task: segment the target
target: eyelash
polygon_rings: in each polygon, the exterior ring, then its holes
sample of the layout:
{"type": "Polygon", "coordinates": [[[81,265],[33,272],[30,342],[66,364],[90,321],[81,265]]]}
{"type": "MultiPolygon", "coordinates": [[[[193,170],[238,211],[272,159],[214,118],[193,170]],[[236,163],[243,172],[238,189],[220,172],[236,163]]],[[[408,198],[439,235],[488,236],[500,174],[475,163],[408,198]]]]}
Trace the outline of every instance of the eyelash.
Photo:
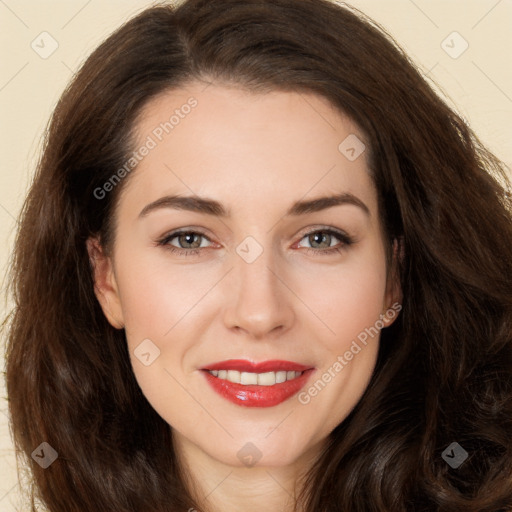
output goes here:
{"type": "MultiPolygon", "coordinates": [[[[335,236],[335,238],[339,239],[342,245],[338,247],[333,247],[326,249],[316,249],[307,247],[301,248],[309,254],[314,253],[314,255],[331,255],[335,253],[341,253],[343,249],[353,244],[354,241],[351,237],[344,233],[330,228],[321,228],[304,234],[300,240],[317,233],[321,233],[335,236]]],[[[163,246],[167,250],[173,253],[186,256],[191,256],[198,255],[202,249],[209,249],[202,247],[204,248],[187,249],[179,248],[169,244],[170,241],[180,235],[185,234],[191,234],[198,235],[210,241],[206,235],[200,232],[191,230],[179,230],[170,233],[156,243],[159,246],[163,246]]]]}

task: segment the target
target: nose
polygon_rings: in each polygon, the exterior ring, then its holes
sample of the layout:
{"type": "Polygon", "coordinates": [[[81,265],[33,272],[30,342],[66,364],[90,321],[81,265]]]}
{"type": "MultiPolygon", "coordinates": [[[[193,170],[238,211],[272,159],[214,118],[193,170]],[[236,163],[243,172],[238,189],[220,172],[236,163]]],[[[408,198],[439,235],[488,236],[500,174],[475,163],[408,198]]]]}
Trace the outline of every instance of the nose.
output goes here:
{"type": "Polygon", "coordinates": [[[290,288],[283,265],[278,265],[277,260],[270,249],[265,249],[255,260],[249,263],[234,252],[233,263],[234,267],[225,282],[226,304],[224,312],[224,323],[228,329],[242,331],[251,338],[257,340],[268,339],[273,336],[281,335],[292,326],[295,317],[293,305],[294,295],[290,288]]]}

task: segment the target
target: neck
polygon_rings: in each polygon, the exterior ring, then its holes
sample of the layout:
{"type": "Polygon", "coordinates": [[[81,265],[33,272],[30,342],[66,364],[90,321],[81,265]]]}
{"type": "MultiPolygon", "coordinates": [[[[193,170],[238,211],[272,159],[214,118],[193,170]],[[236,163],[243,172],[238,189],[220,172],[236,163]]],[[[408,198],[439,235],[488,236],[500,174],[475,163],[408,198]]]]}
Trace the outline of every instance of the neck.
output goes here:
{"type": "Polygon", "coordinates": [[[185,474],[189,491],[200,508],[198,511],[192,509],[188,512],[248,512],[302,512],[302,508],[299,504],[295,509],[295,503],[308,471],[316,459],[321,449],[321,445],[316,445],[297,459],[294,463],[284,466],[262,467],[256,465],[251,467],[229,465],[213,458],[196,445],[177,432],[173,430],[173,445],[185,474]]]}

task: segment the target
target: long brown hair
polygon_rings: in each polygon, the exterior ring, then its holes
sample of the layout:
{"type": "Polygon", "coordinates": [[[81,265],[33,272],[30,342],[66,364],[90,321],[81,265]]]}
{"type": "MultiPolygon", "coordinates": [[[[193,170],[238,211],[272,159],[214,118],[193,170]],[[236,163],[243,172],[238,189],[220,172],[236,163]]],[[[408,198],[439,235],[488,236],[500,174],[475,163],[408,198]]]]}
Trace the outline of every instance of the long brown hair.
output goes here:
{"type": "Polygon", "coordinates": [[[109,325],[95,297],[92,274],[85,243],[88,236],[99,235],[106,248],[111,247],[115,236],[115,205],[128,176],[101,200],[94,193],[126,162],[133,148],[133,130],[142,107],[159,93],[198,80],[232,84],[259,94],[274,90],[316,92],[354,120],[366,134],[371,151],[371,164],[389,248],[397,238],[402,246],[400,273],[404,307],[396,322],[382,332],[378,363],[366,392],[351,414],[330,434],[327,445],[306,480],[297,506],[308,512],[429,511],[498,512],[512,509],[512,208],[504,165],[484,147],[463,120],[435,93],[393,39],[363,14],[326,0],[188,0],[178,7],[164,5],[148,8],[121,27],[93,52],[62,96],[54,112],[43,153],[21,215],[10,276],[14,307],[8,319],[7,386],[14,439],[19,455],[26,456],[34,481],[32,504],[40,499],[51,512],[143,511],[162,512],[199,508],[189,493],[172,444],[170,429],[145,399],[132,373],[124,332],[109,325]],[[44,441],[58,451],[58,459],[44,470],[30,455],[44,441]],[[469,454],[467,460],[454,470],[441,455],[455,441],[469,454]]]}

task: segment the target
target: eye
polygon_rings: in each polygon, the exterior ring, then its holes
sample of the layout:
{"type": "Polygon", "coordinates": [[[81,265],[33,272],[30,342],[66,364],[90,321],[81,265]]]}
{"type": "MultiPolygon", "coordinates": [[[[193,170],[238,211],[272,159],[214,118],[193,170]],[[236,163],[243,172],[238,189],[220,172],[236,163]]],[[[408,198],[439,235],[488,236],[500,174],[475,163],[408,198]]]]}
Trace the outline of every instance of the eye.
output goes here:
{"type": "Polygon", "coordinates": [[[307,247],[303,248],[309,253],[324,254],[331,254],[334,252],[340,252],[345,248],[354,242],[352,238],[345,233],[330,228],[328,229],[323,229],[312,231],[306,234],[301,240],[307,239],[307,240],[311,247],[307,247]],[[331,243],[335,239],[342,243],[332,246],[331,243]]]}
{"type": "MultiPolygon", "coordinates": [[[[311,247],[303,247],[299,245],[305,251],[316,255],[320,254],[324,255],[328,254],[339,253],[355,241],[347,234],[331,228],[325,229],[318,229],[305,234],[300,241],[306,239],[311,247]],[[338,244],[333,246],[331,244],[333,240],[338,240],[338,244]]],[[[168,250],[179,255],[190,256],[199,254],[203,250],[211,247],[202,243],[204,241],[212,242],[202,232],[181,230],[170,233],[156,244],[164,247],[168,250]],[[176,241],[176,243],[171,242],[176,241]]]]}
{"type": "Polygon", "coordinates": [[[187,255],[194,255],[199,253],[201,249],[205,248],[200,239],[209,240],[205,235],[199,232],[191,231],[178,231],[171,233],[158,242],[158,245],[163,246],[172,252],[187,255]],[[176,239],[178,246],[170,242],[175,239],[176,239]]]}

